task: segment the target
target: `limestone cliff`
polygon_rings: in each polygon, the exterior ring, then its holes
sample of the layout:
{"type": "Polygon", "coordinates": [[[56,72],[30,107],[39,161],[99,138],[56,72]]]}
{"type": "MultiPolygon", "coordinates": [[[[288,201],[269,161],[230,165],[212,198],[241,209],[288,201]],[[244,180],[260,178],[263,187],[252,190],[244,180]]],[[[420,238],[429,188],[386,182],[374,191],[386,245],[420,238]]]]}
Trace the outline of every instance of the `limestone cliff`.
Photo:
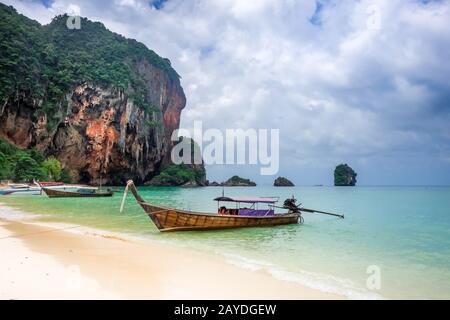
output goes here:
{"type": "Polygon", "coordinates": [[[172,132],[179,127],[181,110],[185,107],[186,99],[177,74],[172,68],[168,60],[160,57],[140,43],[110,32],[102,25],[83,18],[80,30],[67,30],[65,23],[66,16],[58,16],[48,26],[41,26],[36,22],[18,14],[14,9],[0,4],[0,19],[4,22],[0,27],[0,35],[7,46],[0,60],[0,137],[20,148],[36,148],[47,156],[55,156],[70,173],[75,181],[94,184],[123,184],[130,177],[140,184],[148,181],[170,162],[170,152],[173,145],[170,139],[172,132]],[[26,57],[21,58],[19,51],[26,57]],[[34,55],[30,61],[25,60],[34,55]]]}
{"type": "Polygon", "coordinates": [[[114,184],[122,184],[131,177],[141,184],[156,173],[160,166],[168,162],[172,145],[170,135],[179,125],[180,114],[185,104],[185,98],[181,86],[172,84],[159,70],[154,70],[153,84],[159,88],[148,91],[155,96],[159,96],[161,102],[158,106],[157,116],[163,125],[149,126],[150,115],[144,110],[135,106],[134,102],[123,90],[113,87],[101,87],[88,84],[80,84],[66,94],[67,108],[58,110],[60,120],[54,130],[48,131],[47,115],[35,119],[36,102],[23,99],[6,103],[0,111],[0,137],[17,146],[24,148],[35,147],[46,155],[52,155],[61,161],[62,165],[70,171],[72,177],[77,181],[96,184],[100,182],[114,184]]]}
{"type": "Polygon", "coordinates": [[[356,179],[357,175],[357,174],[351,167],[346,164],[340,164],[335,168],[334,175],[334,185],[337,186],[355,186],[357,181],[356,179]]]}

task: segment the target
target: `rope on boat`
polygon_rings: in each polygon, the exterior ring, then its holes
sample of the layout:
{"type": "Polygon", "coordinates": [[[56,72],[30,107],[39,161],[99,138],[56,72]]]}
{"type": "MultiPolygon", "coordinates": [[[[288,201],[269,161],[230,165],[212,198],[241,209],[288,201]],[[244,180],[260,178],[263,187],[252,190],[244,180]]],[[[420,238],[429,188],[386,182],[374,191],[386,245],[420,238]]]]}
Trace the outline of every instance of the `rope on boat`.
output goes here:
{"type": "Polygon", "coordinates": [[[299,219],[299,224],[303,224],[304,223],[304,219],[300,214],[299,219]]]}

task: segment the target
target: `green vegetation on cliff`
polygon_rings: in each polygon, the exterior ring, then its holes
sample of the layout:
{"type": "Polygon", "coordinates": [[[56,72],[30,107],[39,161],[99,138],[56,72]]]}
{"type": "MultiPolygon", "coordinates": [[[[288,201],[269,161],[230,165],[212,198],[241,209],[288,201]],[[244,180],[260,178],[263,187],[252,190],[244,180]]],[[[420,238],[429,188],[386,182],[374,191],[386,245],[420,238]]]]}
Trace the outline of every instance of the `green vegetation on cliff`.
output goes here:
{"type": "Polygon", "coordinates": [[[71,182],[70,174],[62,169],[59,161],[54,158],[50,158],[45,160],[42,154],[33,149],[29,150],[21,150],[7,143],[0,139],[0,180],[12,180],[18,182],[30,182],[34,179],[39,180],[46,180],[50,179],[60,181],[71,182]]]}
{"type": "Polygon", "coordinates": [[[184,160],[184,152],[190,152],[186,154],[186,161],[180,164],[171,164],[166,167],[156,176],[152,178],[148,185],[161,186],[180,186],[184,185],[193,186],[203,186],[207,184],[206,179],[206,173],[203,162],[201,158],[201,152],[199,145],[192,139],[187,137],[180,137],[178,143],[175,147],[182,146],[178,155],[184,160]],[[196,159],[198,155],[200,158],[196,159]],[[196,163],[197,161],[202,163],[196,163]]]}
{"type": "Polygon", "coordinates": [[[77,84],[88,82],[100,85],[113,85],[127,90],[131,88],[130,94],[138,106],[150,111],[153,107],[150,101],[147,101],[147,91],[144,80],[137,70],[137,65],[144,61],[166,72],[171,81],[179,82],[179,76],[172,67],[169,60],[161,57],[141,43],[124,37],[108,30],[100,22],[93,22],[81,17],[81,29],[69,29],[66,24],[68,15],[56,16],[50,24],[42,26],[37,22],[17,13],[13,7],[0,4],[0,108],[8,99],[12,101],[19,101],[25,97],[34,100],[39,107],[41,112],[47,114],[51,118],[59,109],[65,95],[71,87],[77,84]]]}
{"type": "Polygon", "coordinates": [[[62,171],[61,163],[55,158],[51,157],[46,160],[42,162],[42,167],[51,181],[52,180],[58,181],[61,179],[62,171]]]}
{"type": "Polygon", "coordinates": [[[178,165],[176,164],[172,164],[168,166],[163,170],[148,183],[149,185],[160,186],[170,186],[193,185],[202,185],[201,180],[203,177],[204,173],[201,169],[193,168],[183,163],[178,165]]]}
{"type": "Polygon", "coordinates": [[[355,186],[357,179],[356,181],[357,174],[351,167],[346,164],[340,164],[335,168],[334,175],[334,185],[337,186],[355,186]]]}

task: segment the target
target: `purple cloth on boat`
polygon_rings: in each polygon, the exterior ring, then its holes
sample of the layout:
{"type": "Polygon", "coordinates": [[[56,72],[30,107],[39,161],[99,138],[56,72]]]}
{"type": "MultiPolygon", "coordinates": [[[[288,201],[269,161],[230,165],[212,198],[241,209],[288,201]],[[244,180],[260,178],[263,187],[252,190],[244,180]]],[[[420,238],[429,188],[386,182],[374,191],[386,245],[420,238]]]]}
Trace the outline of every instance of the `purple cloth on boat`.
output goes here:
{"type": "Polygon", "coordinates": [[[274,210],[264,209],[260,210],[246,209],[240,209],[239,211],[239,215],[252,216],[266,216],[274,215],[274,210]]]}

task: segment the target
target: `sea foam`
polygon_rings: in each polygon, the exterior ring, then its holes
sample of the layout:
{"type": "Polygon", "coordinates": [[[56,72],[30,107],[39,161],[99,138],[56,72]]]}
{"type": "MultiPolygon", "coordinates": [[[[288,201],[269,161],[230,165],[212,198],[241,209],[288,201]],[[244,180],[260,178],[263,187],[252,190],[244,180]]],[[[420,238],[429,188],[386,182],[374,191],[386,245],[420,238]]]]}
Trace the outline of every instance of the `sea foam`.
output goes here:
{"type": "Polygon", "coordinates": [[[6,220],[13,221],[34,220],[40,217],[41,217],[41,215],[27,212],[20,211],[5,205],[0,205],[0,218],[6,220]]]}
{"type": "Polygon", "coordinates": [[[343,296],[349,299],[359,300],[364,299],[370,299],[374,300],[383,299],[381,295],[356,286],[351,280],[338,278],[333,276],[301,270],[296,270],[295,272],[284,270],[280,267],[268,262],[243,257],[236,254],[217,252],[216,253],[224,257],[226,262],[244,269],[252,271],[265,271],[276,279],[289,282],[297,283],[301,285],[327,293],[343,296]]]}

